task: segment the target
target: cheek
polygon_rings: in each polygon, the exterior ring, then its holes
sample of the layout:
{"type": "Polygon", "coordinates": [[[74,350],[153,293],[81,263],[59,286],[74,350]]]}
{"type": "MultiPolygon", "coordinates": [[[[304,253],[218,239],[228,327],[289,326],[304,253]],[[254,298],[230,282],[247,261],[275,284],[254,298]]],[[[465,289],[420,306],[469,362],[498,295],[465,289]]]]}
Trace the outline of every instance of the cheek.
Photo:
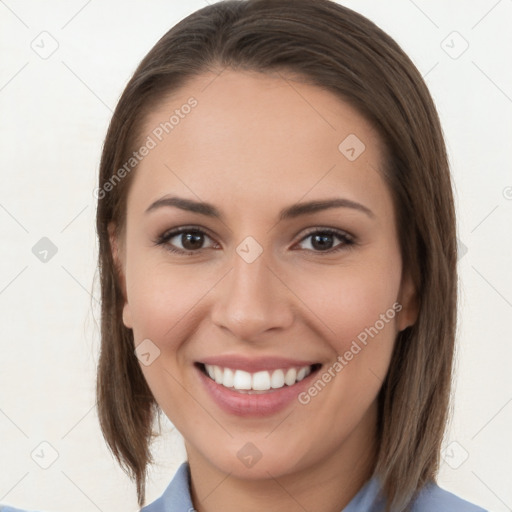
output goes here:
{"type": "Polygon", "coordinates": [[[352,339],[364,339],[368,329],[382,331],[383,337],[394,337],[397,313],[401,306],[394,305],[397,299],[400,285],[401,269],[396,259],[389,258],[389,262],[383,257],[381,261],[374,265],[330,266],[315,274],[304,272],[300,278],[295,278],[295,289],[306,305],[317,317],[317,324],[324,324],[323,332],[331,340],[331,344],[338,352],[347,350],[352,339]]]}
{"type": "MultiPolygon", "coordinates": [[[[402,307],[397,302],[400,286],[401,272],[400,259],[397,254],[381,251],[378,258],[370,263],[367,259],[364,265],[329,266],[315,276],[304,273],[304,277],[296,281],[298,296],[306,298],[307,307],[316,314],[310,319],[321,332],[324,341],[329,347],[332,359],[317,379],[326,379],[328,392],[321,391],[323,398],[312,405],[312,409],[321,408],[321,402],[331,400],[341,406],[331,411],[333,422],[356,422],[375,398],[386,376],[396,339],[398,314],[402,307]]],[[[324,388],[324,384],[315,381],[307,392],[303,403],[309,402],[324,388]]],[[[319,433],[323,427],[318,425],[319,433]]]]}
{"type": "Polygon", "coordinates": [[[318,421],[311,420],[311,431],[315,436],[326,437],[324,424],[327,416],[330,424],[343,425],[344,432],[348,432],[358,424],[374,402],[387,373],[397,332],[397,320],[401,305],[397,303],[400,284],[401,268],[396,259],[390,258],[390,265],[384,264],[385,256],[379,264],[340,268],[329,268],[321,278],[303,280],[298,295],[308,297],[307,306],[315,314],[311,321],[321,330],[324,342],[329,346],[332,358],[306,391],[299,397],[299,401],[313,417],[319,417],[318,421]],[[328,410],[324,407],[326,403],[335,404],[328,410]]]}
{"type": "Polygon", "coordinates": [[[337,350],[338,354],[350,349],[353,341],[358,341],[363,345],[370,339],[377,337],[383,342],[387,340],[393,340],[396,333],[396,306],[393,307],[396,300],[396,292],[392,293],[394,287],[388,287],[384,285],[378,286],[373,283],[362,283],[358,280],[348,280],[343,291],[335,296],[329,304],[325,304],[323,310],[328,323],[335,335],[332,344],[337,350]]]}
{"type": "Polygon", "coordinates": [[[126,275],[127,285],[128,307],[132,320],[135,343],[145,338],[158,340],[159,344],[165,339],[166,345],[172,345],[175,332],[179,331],[183,322],[190,323],[200,310],[201,299],[215,286],[216,276],[211,272],[200,272],[191,265],[178,267],[175,265],[171,267],[160,259],[156,261],[148,256],[144,259],[134,257],[127,267],[126,275]]]}
{"type": "MultiPolygon", "coordinates": [[[[398,259],[381,253],[378,261],[361,263],[356,265],[327,265],[323,267],[282,270],[283,279],[300,299],[302,305],[297,320],[301,322],[307,319],[330,340],[330,344],[339,354],[349,349],[351,341],[358,338],[364,342],[365,334],[374,327],[386,333],[394,330],[396,311],[392,308],[398,294],[401,270],[398,259]]],[[[181,337],[179,333],[193,325],[201,322],[209,302],[208,294],[214,289],[225,271],[224,267],[215,269],[204,265],[168,265],[159,254],[154,259],[143,254],[137,255],[134,250],[126,268],[128,304],[136,344],[146,338],[157,340],[160,345],[165,342],[163,349],[175,351],[181,337]]]]}

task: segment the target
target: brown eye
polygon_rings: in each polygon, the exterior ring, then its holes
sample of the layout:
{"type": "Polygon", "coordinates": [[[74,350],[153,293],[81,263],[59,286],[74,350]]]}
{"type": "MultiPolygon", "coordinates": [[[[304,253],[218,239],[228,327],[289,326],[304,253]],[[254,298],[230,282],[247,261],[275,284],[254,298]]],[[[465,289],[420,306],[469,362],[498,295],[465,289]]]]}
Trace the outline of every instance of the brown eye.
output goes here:
{"type": "Polygon", "coordinates": [[[317,250],[324,250],[332,248],[334,241],[334,236],[330,234],[316,234],[311,237],[311,246],[317,250]]]}
{"type": "Polygon", "coordinates": [[[346,233],[332,230],[318,230],[310,233],[302,239],[301,243],[308,242],[304,248],[311,251],[321,253],[329,253],[337,251],[354,244],[354,241],[352,237],[346,233]],[[335,243],[336,238],[341,242],[335,243]]]}
{"type": "Polygon", "coordinates": [[[197,232],[189,232],[179,235],[182,245],[185,250],[196,250],[201,248],[204,242],[204,234],[197,232]]]}
{"type": "Polygon", "coordinates": [[[199,229],[185,228],[180,229],[167,232],[160,236],[156,242],[157,245],[161,245],[172,252],[186,254],[199,253],[202,249],[214,247],[215,245],[209,236],[203,231],[199,229]],[[205,244],[209,239],[211,242],[209,246],[205,246],[205,244]]]}

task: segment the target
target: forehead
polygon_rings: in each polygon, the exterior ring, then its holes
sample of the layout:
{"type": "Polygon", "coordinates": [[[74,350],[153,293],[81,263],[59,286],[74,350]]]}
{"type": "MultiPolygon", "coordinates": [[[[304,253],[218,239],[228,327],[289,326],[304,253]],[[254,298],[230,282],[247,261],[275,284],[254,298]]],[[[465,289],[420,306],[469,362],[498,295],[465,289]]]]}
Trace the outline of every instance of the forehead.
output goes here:
{"type": "Polygon", "coordinates": [[[227,204],[235,199],[239,206],[261,205],[263,200],[270,209],[272,204],[296,202],[306,195],[309,200],[339,192],[351,200],[363,196],[374,202],[386,191],[379,171],[383,156],[383,148],[379,137],[371,124],[352,107],[330,92],[294,79],[284,74],[263,74],[255,72],[225,70],[218,75],[211,73],[198,76],[163,101],[147,115],[140,138],[153,147],[138,165],[131,193],[146,203],[167,192],[180,190],[186,195],[227,204]]]}

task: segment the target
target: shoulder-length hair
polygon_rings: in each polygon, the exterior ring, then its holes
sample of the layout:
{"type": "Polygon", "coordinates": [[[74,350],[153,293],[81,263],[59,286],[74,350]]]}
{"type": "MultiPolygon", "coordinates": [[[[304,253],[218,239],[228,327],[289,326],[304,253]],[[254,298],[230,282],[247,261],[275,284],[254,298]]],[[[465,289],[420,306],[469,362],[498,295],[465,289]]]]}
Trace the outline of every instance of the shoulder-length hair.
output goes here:
{"type": "Polygon", "coordinates": [[[154,421],[160,412],[135,357],[133,334],[122,322],[123,292],[112,256],[108,227],[112,222],[120,235],[125,227],[127,192],[136,169],[112,186],[112,177],[130,157],[144,136],[141,129],[146,115],[166,96],[184,86],[188,80],[209,71],[219,72],[223,68],[292,74],[333,93],[357,109],[378,131],[388,153],[380,170],[393,197],[404,272],[408,272],[416,287],[419,309],[416,323],[398,334],[389,370],[379,394],[378,449],[375,469],[390,507],[402,511],[426,483],[436,478],[441,445],[448,413],[456,321],[456,230],[450,173],[443,136],[436,108],[420,73],[398,44],[366,17],[328,0],[232,0],[218,2],[191,14],[164,35],[141,62],[119,100],[106,136],[100,165],[97,212],[101,293],[101,346],[97,378],[97,403],[101,428],[107,444],[124,470],[136,481],[139,506],[144,504],[147,465],[153,462],[150,450],[154,421]]]}

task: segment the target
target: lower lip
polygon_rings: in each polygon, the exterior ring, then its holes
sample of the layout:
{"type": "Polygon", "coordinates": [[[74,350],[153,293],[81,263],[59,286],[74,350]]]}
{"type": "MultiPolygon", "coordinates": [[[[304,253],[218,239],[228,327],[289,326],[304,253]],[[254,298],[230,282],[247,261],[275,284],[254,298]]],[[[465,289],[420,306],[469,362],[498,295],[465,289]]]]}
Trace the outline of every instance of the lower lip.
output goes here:
{"type": "Polygon", "coordinates": [[[304,391],[308,386],[312,377],[316,375],[317,371],[313,372],[301,381],[296,383],[292,386],[285,386],[276,390],[270,390],[266,393],[250,394],[237,392],[218,384],[212,379],[207,376],[198,368],[196,368],[200,378],[208,393],[219,407],[228,413],[240,416],[268,416],[276,413],[284,409],[294,401],[300,393],[304,391]]]}

